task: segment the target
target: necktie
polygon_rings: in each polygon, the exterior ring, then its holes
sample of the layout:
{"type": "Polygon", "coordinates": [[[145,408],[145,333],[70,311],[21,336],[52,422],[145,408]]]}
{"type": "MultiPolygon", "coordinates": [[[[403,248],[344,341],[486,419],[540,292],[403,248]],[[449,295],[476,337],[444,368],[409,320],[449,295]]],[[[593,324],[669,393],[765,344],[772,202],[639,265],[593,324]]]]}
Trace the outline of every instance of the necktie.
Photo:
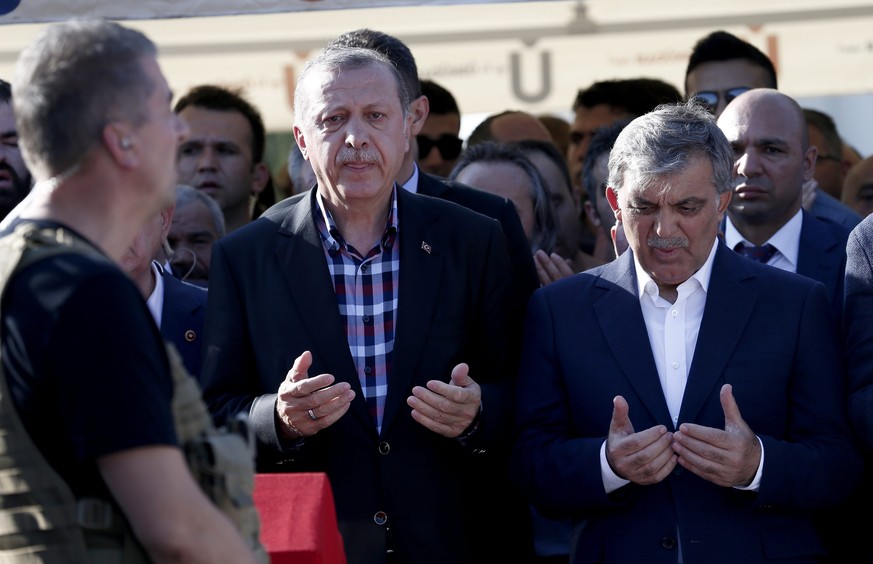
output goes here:
{"type": "Polygon", "coordinates": [[[735,251],[750,259],[758,261],[765,264],[770,260],[777,250],[773,245],[769,244],[761,246],[747,245],[740,241],[735,247],[735,251]]]}

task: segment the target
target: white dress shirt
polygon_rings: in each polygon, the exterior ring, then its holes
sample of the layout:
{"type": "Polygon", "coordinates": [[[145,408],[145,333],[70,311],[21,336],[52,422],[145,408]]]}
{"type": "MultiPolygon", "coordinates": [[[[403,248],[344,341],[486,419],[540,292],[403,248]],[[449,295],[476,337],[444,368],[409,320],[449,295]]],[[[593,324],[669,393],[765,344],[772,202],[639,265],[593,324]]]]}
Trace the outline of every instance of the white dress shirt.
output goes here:
{"type": "Polygon", "coordinates": [[[162,307],[164,299],[164,284],[161,266],[153,260],[152,265],[152,272],[155,279],[155,286],[151,294],[147,300],[147,305],[158,327],[161,328],[162,314],[162,307]]]}
{"type": "MultiPolygon", "coordinates": [[[[798,210],[796,214],[784,225],[765,243],[773,245],[778,250],[766,264],[791,272],[796,272],[799,253],[799,242],[802,225],[802,210],[798,210]]],[[[744,239],[728,217],[725,223],[725,243],[730,249],[734,249],[739,241],[751,246],[752,243],[744,239]]]]}
{"type": "MultiPolygon", "coordinates": [[[[637,292],[659,378],[675,431],[686,384],[694,354],[705,305],[714,259],[719,243],[716,238],[705,263],[687,280],[677,287],[678,296],[674,304],[660,296],[657,284],[642,268],[635,254],[634,259],[637,284],[637,292]]],[[[602,477],[607,494],[630,482],[613,473],[606,459],[606,441],[603,442],[600,453],[602,477]]],[[[755,478],[749,486],[740,489],[758,490],[763,465],[763,444],[761,459],[755,478]]],[[[633,423],[634,413],[629,413],[629,418],[633,423]]]]}

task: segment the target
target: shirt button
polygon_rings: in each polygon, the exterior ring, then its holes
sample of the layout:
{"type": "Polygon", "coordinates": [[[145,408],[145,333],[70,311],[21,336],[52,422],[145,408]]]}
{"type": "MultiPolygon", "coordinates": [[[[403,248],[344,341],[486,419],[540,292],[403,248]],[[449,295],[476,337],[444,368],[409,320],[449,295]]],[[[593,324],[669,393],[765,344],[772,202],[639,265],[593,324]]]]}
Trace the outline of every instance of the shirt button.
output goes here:
{"type": "Polygon", "coordinates": [[[383,525],[387,522],[388,518],[386,513],[384,511],[380,511],[376,513],[375,512],[373,519],[375,523],[379,525],[383,525]]]}
{"type": "Polygon", "coordinates": [[[364,323],[370,323],[371,319],[371,316],[368,315],[364,315],[362,319],[364,323]]]}
{"type": "Polygon", "coordinates": [[[672,368],[677,369],[679,368],[679,364],[678,362],[674,362],[671,364],[672,368]]]}
{"type": "Polygon", "coordinates": [[[367,365],[364,369],[365,374],[370,374],[372,371],[372,367],[368,366],[367,365]]]}
{"type": "Polygon", "coordinates": [[[368,264],[362,264],[360,268],[360,269],[362,272],[366,272],[368,269],[368,264]]]}
{"type": "Polygon", "coordinates": [[[678,316],[678,311],[674,309],[672,310],[671,311],[671,315],[674,317],[678,316]]]}

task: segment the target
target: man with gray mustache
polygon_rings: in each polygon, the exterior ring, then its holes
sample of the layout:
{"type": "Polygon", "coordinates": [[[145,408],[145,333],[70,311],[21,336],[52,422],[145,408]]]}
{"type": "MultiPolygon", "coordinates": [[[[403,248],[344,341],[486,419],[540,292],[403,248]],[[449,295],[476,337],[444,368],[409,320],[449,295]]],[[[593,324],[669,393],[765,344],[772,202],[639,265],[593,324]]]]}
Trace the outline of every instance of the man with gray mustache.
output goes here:
{"type": "MultiPolygon", "coordinates": [[[[477,462],[510,442],[511,384],[518,365],[510,343],[520,339],[520,322],[513,325],[512,279],[511,261],[499,222],[450,202],[405,191],[394,182],[411,140],[410,95],[393,64],[374,49],[327,49],[305,65],[295,90],[295,141],[317,176],[316,187],[276,204],[258,219],[215,242],[211,261],[202,376],[204,397],[219,424],[244,411],[256,438],[259,472],[326,471],[333,489],[339,526],[349,564],[476,563],[469,545],[484,525],[472,518],[477,491],[487,485],[472,472],[477,462]]],[[[490,509],[488,526],[498,531],[508,530],[508,517],[490,509]]]]}
{"type": "Polygon", "coordinates": [[[610,153],[607,198],[623,228],[630,248],[612,262],[536,290],[529,304],[517,388],[516,442],[512,467],[516,481],[534,503],[576,520],[570,562],[681,564],[762,564],[775,561],[819,563],[825,551],[810,512],[845,500],[859,479],[863,464],[849,428],[838,344],[827,292],[820,282],[750,261],[727,248],[717,235],[731,198],[734,151],[706,108],[691,103],[662,106],[625,126],[610,153]]]}

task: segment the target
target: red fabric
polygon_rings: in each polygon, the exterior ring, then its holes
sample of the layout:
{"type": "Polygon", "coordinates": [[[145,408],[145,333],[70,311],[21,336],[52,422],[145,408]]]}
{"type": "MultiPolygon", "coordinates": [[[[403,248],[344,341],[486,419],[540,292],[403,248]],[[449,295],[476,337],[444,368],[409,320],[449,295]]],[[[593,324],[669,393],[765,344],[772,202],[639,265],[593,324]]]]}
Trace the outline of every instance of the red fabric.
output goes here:
{"type": "Polygon", "coordinates": [[[289,473],[285,474],[259,474],[255,475],[254,501],[261,519],[261,541],[269,553],[272,564],[345,564],[346,560],[341,537],[338,530],[333,495],[327,476],[323,473],[289,473]]]}

